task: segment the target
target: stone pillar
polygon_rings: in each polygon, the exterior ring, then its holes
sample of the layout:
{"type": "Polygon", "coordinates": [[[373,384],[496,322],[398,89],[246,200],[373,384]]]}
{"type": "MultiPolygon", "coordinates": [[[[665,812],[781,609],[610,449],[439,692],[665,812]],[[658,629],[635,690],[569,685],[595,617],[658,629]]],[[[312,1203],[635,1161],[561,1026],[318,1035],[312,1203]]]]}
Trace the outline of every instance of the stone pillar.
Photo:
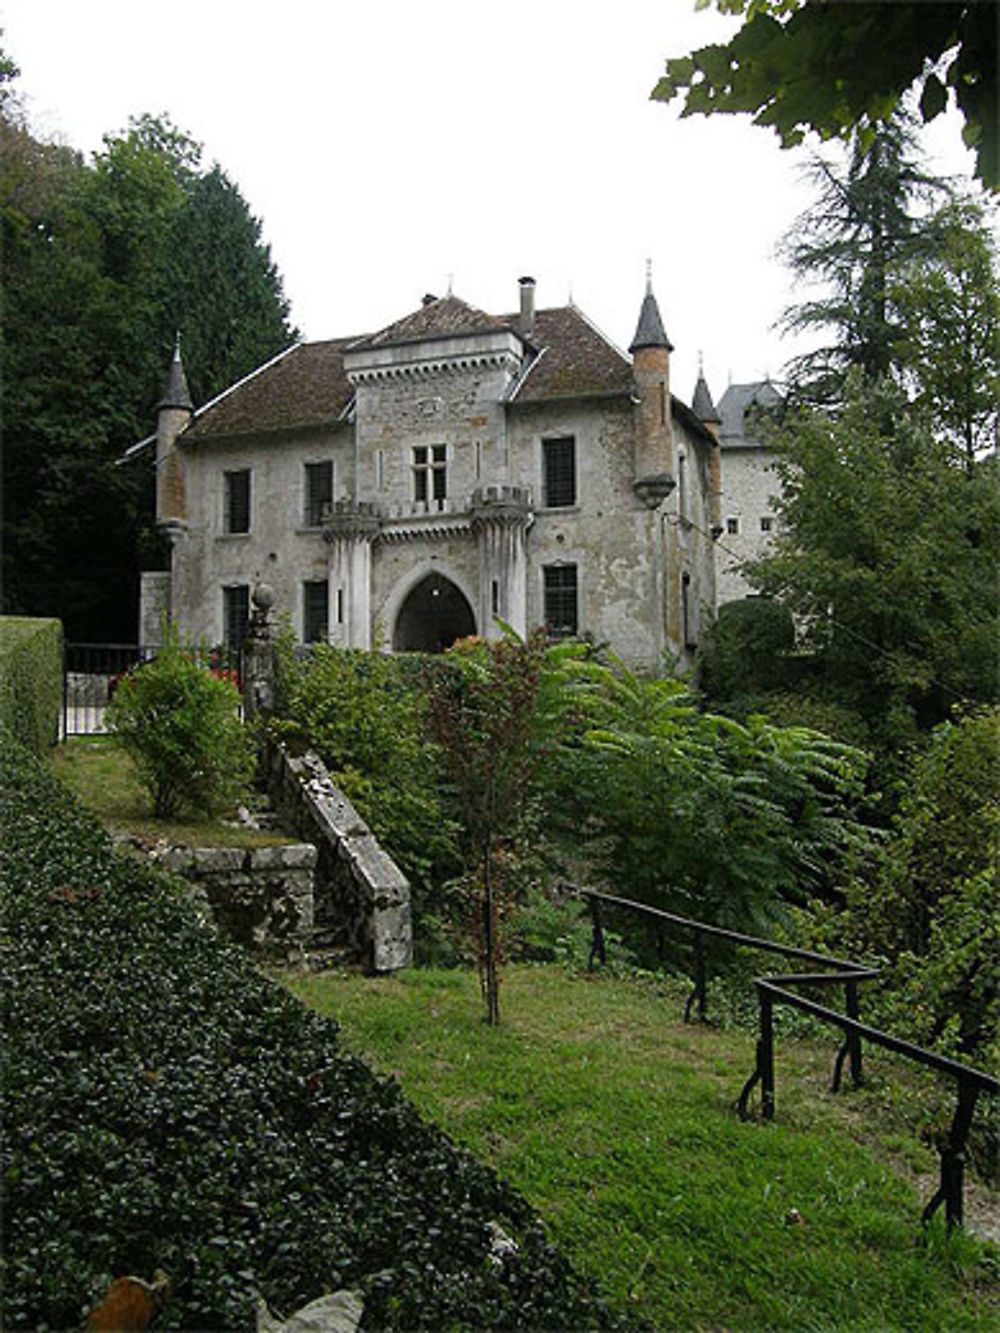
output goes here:
{"type": "Polygon", "coordinates": [[[274,594],[269,585],[262,583],[254,586],[252,594],[252,608],[241,651],[241,675],[243,690],[245,719],[249,722],[258,717],[269,715],[274,709],[276,684],[276,657],[270,613],[274,603],[274,594]]]}
{"type": "Polygon", "coordinates": [[[342,646],[368,650],[372,647],[371,618],[371,569],[372,545],[381,530],[381,514],[376,505],[366,502],[340,500],[335,502],[324,523],[324,535],[330,547],[330,611],[331,623],[330,640],[342,646]]]}
{"type": "Polygon", "coordinates": [[[527,568],[525,537],[533,517],[526,488],[515,486],[488,486],[474,492],[472,499],[472,526],[477,542],[479,561],[479,596],[478,617],[480,632],[485,638],[498,638],[503,634],[496,622],[498,616],[523,638],[527,632],[527,568]]]}

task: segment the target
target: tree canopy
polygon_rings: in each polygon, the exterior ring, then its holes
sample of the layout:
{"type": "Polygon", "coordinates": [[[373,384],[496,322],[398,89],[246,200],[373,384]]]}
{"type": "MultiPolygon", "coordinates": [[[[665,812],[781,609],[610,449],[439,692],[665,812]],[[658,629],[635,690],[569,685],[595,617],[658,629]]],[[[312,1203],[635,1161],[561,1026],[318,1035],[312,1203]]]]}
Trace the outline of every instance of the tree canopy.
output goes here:
{"type": "Polygon", "coordinates": [[[202,170],[200,146],[164,118],[140,116],[122,134],[109,136],[91,164],[75,151],[35,139],[13,94],[0,103],[0,208],[5,268],[3,330],[5,537],[3,555],[3,607],[6,612],[60,617],[71,639],[132,639],[136,631],[139,568],[152,566],[159,554],[152,526],[152,468],[115,466],[124,449],[150,431],[177,332],[191,352],[191,387],[203,401],[294,340],[279,276],[245,200],[218,166],[202,170]]]}
{"type": "MultiPolygon", "coordinates": [[[[652,98],[667,102],[682,95],[683,114],[724,112],[752,114],[755,124],[773,127],[785,148],[801,142],[806,132],[813,129],[822,139],[843,138],[860,128],[864,141],[878,122],[888,119],[911,88],[919,88],[919,105],[925,122],[942,113],[952,95],[965,121],[963,139],[977,153],[977,176],[991,189],[1000,188],[1000,146],[997,123],[998,14],[996,0],[926,0],[922,3],[896,3],[891,0],[865,0],[836,4],[821,0],[715,0],[720,11],[746,16],[742,26],[728,43],[708,45],[687,56],[667,60],[667,73],[654,88],[652,98]]],[[[712,0],[699,0],[699,7],[707,8],[712,0]]]]}

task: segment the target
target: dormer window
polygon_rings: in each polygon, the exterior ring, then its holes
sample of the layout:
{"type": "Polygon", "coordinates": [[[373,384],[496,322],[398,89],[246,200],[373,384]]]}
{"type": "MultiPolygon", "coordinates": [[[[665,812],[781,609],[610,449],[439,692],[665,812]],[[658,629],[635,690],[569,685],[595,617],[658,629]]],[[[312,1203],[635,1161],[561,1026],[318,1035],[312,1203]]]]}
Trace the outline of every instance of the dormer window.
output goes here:
{"type": "Polygon", "coordinates": [[[412,450],[413,496],[415,502],[439,510],[443,509],[447,493],[447,465],[446,446],[442,444],[427,446],[414,446],[412,450]]]}

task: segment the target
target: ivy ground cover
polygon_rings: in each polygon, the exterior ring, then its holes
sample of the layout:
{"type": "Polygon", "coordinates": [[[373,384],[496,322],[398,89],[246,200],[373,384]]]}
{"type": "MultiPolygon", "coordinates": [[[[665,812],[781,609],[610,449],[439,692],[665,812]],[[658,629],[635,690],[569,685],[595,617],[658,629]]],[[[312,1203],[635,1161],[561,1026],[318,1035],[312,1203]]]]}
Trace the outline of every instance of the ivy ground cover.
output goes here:
{"type": "Polygon", "coordinates": [[[364,1329],[628,1329],[631,1318],[610,1311],[545,1238],[524,1198],[422,1119],[398,1088],[342,1049],[337,1027],[252,970],[241,954],[204,928],[171,881],[113,851],[101,827],[23,749],[6,740],[0,747],[0,827],[3,831],[0,979],[3,1007],[3,1328],[39,1330],[78,1328],[114,1276],[167,1270],[173,1290],[156,1328],[230,1330],[252,1328],[255,1294],[286,1315],[327,1292],[351,1287],[364,1297],[364,1329]],[[501,1262],[491,1257],[491,1223],[498,1223],[519,1247],[501,1262]]]}

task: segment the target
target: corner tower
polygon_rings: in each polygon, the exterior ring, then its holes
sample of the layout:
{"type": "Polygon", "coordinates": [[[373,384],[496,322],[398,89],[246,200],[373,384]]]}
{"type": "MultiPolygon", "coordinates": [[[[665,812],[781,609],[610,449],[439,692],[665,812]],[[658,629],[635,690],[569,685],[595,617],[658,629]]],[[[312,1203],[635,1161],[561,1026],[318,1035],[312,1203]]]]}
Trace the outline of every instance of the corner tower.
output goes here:
{"type": "Polygon", "coordinates": [[[186,518],[185,487],[182,461],[175,448],[177,438],[189,422],[193,413],[193,406],[182,361],[178,339],[166,377],[163,395],[158,407],[156,442],[156,526],[170,531],[184,525],[186,518]]]}
{"type": "Polygon", "coordinates": [[[635,425],[634,488],[648,508],[655,510],[676,486],[676,462],[672,426],[670,380],[670,353],[673,349],[665,331],[657,302],[652,290],[650,266],[647,262],[646,290],[635,335],[629,349],[633,359],[635,425]]]}

